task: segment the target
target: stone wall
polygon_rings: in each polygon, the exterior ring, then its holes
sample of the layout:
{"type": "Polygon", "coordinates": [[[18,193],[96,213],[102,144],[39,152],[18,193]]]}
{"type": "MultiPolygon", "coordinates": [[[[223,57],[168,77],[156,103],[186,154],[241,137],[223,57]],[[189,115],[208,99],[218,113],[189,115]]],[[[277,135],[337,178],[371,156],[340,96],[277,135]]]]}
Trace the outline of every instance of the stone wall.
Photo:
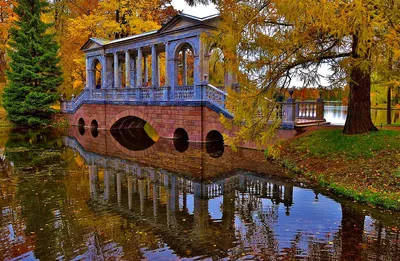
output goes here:
{"type": "Polygon", "coordinates": [[[174,133],[177,128],[182,128],[186,130],[189,136],[190,141],[197,142],[205,141],[208,133],[212,130],[216,130],[227,135],[231,135],[231,131],[226,130],[220,122],[220,115],[214,111],[204,106],[147,106],[119,105],[97,104],[84,104],[73,114],[66,114],[69,121],[70,125],[77,125],[80,118],[84,119],[86,127],[90,127],[92,121],[96,119],[99,129],[110,130],[113,124],[122,118],[129,116],[134,116],[142,119],[149,123],[157,132],[162,138],[173,138],[174,133]]]}

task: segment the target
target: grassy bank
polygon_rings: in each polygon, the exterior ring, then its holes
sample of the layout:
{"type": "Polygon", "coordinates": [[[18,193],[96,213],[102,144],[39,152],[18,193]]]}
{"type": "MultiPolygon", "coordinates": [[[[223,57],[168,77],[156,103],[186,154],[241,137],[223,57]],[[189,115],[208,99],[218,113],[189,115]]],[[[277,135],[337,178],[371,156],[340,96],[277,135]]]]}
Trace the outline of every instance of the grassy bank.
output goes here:
{"type": "Polygon", "coordinates": [[[343,135],[339,129],[330,129],[328,130],[320,130],[309,133],[289,141],[282,154],[282,162],[288,168],[293,170],[300,175],[329,188],[336,193],[353,199],[362,202],[392,210],[400,211],[400,130],[384,130],[363,135],[343,135]]]}

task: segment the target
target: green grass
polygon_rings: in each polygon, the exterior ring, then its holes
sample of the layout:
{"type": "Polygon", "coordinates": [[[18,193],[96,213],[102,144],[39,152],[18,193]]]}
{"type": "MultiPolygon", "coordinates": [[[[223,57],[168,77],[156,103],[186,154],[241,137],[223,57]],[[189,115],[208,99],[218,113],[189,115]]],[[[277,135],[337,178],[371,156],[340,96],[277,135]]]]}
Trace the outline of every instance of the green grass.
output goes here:
{"type": "Polygon", "coordinates": [[[314,131],[291,141],[287,150],[287,157],[281,160],[282,165],[288,169],[292,170],[311,181],[329,189],[336,194],[361,202],[377,206],[391,210],[400,211],[400,193],[398,189],[399,185],[400,171],[399,165],[393,161],[394,157],[400,157],[400,131],[394,130],[382,130],[360,135],[348,135],[342,134],[341,130],[335,129],[314,131]],[[329,166],[329,168],[324,169],[319,166],[329,166]],[[392,160],[386,160],[388,156],[392,160]]]}
{"type": "Polygon", "coordinates": [[[357,191],[338,183],[327,183],[323,184],[319,184],[332,190],[335,194],[343,196],[354,200],[363,203],[365,203],[381,207],[385,209],[389,210],[400,211],[400,200],[395,194],[391,193],[387,193],[383,191],[377,192],[367,191],[369,190],[361,191],[357,191]]]}
{"type": "Polygon", "coordinates": [[[373,157],[375,152],[387,149],[400,148],[400,132],[393,130],[381,130],[377,132],[372,132],[368,134],[352,135],[345,135],[340,130],[334,129],[336,130],[321,130],[313,132],[293,141],[290,146],[301,152],[305,152],[307,155],[320,158],[325,157],[340,156],[349,159],[359,158],[360,157],[369,158],[373,157]]]}

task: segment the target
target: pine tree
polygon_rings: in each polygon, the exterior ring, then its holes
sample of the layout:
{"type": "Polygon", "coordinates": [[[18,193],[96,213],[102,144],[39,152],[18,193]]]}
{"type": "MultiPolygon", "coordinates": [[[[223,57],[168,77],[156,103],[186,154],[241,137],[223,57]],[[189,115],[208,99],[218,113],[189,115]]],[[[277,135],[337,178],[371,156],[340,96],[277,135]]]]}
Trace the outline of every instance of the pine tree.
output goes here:
{"type": "Polygon", "coordinates": [[[3,96],[3,104],[7,112],[9,120],[19,125],[30,126],[35,126],[48,124],[55,111],[51,106],[56,102],[59,96],[57,89],[62,82],[61,70],[58,64],[60,59],[57,54],[58,50],[58,46],[54,39],[54,35],[47,33],[47,29],[52,25],[44,23],[41,19],[41,15],[48,10],[48,3],[43,0],[16,0],[17,4],[14,10],[18,18],[14,25],[10,30],[10,37],[8,53],[10,59],[9,68],[7,72],[8,79],[8,83],[3,96]]]}

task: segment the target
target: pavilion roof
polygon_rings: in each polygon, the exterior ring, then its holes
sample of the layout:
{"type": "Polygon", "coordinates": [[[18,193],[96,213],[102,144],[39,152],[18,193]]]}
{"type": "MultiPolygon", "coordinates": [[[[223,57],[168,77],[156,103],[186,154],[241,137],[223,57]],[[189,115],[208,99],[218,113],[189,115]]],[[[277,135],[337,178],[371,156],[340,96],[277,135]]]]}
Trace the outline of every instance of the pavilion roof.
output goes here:
{"type": "MultiPolygon", "coordinates": [[[[117,43],[128,41],[135,39],[139,39],[158,34],[161,34],[167,31],[173,30],[175,25],[177,25],[180,21],[184,20],[188,22],[193,25],[203,24],[209,21],[220,18],[219,14],[203,17],[198,17],[182,13],[180,13],[172,18],[160,28],[158,30],[154,30],[126,37],[113,40],[109,40],[98,38],[91,38],[82,46],[81,50],[86,50],[94,44],[98,47],[105,47],[117,43]]],[[[178,28],[181,29],[183,28],[178,28]]]]}

